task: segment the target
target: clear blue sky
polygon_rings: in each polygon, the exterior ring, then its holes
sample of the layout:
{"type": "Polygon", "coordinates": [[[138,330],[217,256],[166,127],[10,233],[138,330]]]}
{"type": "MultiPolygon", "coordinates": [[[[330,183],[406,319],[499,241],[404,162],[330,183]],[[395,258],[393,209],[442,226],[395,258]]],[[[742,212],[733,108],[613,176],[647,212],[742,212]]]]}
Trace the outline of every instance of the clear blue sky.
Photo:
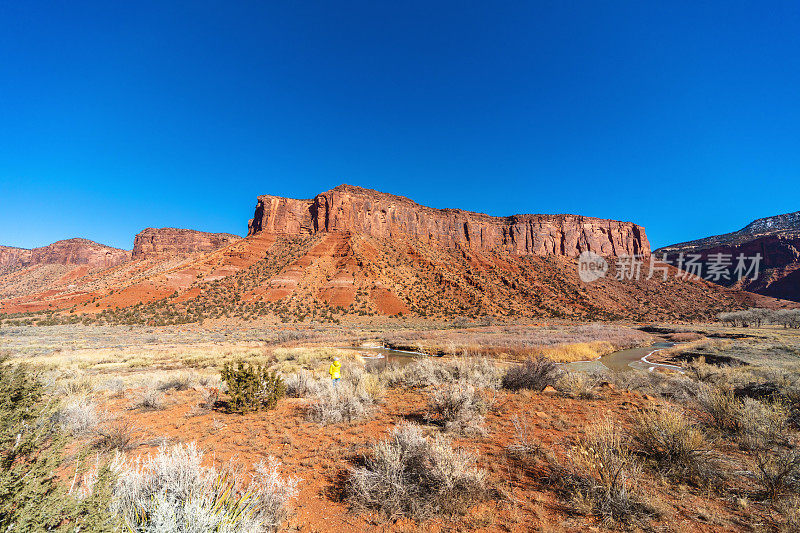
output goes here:
{"type": "Polygon", "coordinates": [[[0,2],[0,243],[32,248],[75,235],[130,249],[134,234],[145,227],[173,226],[243,234],[259,193],[305,198],[344,182],[404,195],[426,205],[483,211],[494,215],[565,212],[633,221],[644,225],[654,246],[735,230],[755,218],[797,210],[800,169],[800,2],[597,2],[341,2],[293,1],[271,2],[93,2],[0,2]]]}

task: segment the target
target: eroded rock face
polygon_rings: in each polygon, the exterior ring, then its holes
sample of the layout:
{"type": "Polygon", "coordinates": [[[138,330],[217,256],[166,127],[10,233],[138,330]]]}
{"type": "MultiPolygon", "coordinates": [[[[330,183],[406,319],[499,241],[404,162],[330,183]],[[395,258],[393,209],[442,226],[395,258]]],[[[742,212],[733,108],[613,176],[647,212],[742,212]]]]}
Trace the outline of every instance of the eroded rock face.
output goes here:
{"type": "Polygon", "coordinates": [[[129,251],[106,246],[87,239],[74,238],[55,242],[47,246],[33,249],[27,249],[8,247],[0,247],[0,269],[8,270],[43,264],[85,265],[92,269],[97,268],[106,268],[117,265],[130,259],[131,255],[129,251]]]}
{"type": "Polygon", "coordinates": [[[0,270],[5,269],[17,264],[20,258],[25,255],[30,256],[30,250],[20,248],[4,246],[0,246],[0,270]]]}
{"type": "Polygon", "coordinates": [[[176,256],[183,256],[197,253],[213,251],[239,239],[239,236],[225,233],[209,233],[195,230],[172,228],[147,228],[135,236],[132,257],[136,259],[151,257],[176,256]]]}
{"type": "Polygon", "coordinates": [[[649,243],[642,227],[632,223],[572,215],[515,215],[507,217],[497,217],[455,209],[436,209],[419,205],[407,198],[347,185],[341,185],[310,200],[299,200],[266,195],[259,197],[254,216],[249,225],[248,235],[264,232],[294,235],[346,231],[391,239],[411,238],[448,247],[463,246],[476,250],[501,251],[526,255],[553,255],[576,256],[587,250],[606,256],[633,255],[646,255],[650,253],[649,243]]]}

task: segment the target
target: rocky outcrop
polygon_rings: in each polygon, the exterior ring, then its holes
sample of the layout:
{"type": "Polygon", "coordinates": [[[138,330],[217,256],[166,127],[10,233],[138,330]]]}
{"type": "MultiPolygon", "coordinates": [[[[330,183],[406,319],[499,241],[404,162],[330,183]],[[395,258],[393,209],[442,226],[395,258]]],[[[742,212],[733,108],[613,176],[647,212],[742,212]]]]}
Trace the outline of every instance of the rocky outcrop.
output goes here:
{"type": "Polygon", "coordinates": [[[474,250],[501,251],[524,255],[551,255],[576,256],[587,250],[606,256],[645,255],[650,253],[649,243],[642,227],[632,223],[572,215],[544,215],[528,214],[498,217],[455,209],[436,209],[419,205],[407,198],[347,185],[341,185],[309,200],[299,200],[267,195],[259,196],[254,216],[249,223],[249,236],[262,232],[293,235],[348,231],[388,239],[412,238],[423,242],[449,247],[463,246],[474,250]]]}
{"type": "Polygon", "coordinates": [[[17,264],[22,256],[30,256],[30,250],[21,248],[4,246],[0,246],[0,271],[10,268],[17,264]]]}
{"type": "Polygon", "coordinates": [[[239,239],[239,236],[225,233],[209,233],[195,230],[172,228],[147,228],[135,236],[132,257],[138,259],[150,257],[183,256],[199,253],[213,251],[239,239]]]}
{"type": "Polygon", "coordinates": [[[734,285],[745,290],[777,298],[800,301],[800,286],[797,282],[800,277],[800,211],[756,220],[736,232],[714,236],[660,248],[655,253],[659,258],[664,257],[666,262],[677,265],[681,257],[686,258],[691,254],[699,257],[698,262],[702,264],[703,272],[707,272],[712,257],[716,259],[722,258],[733,263],[730,278],[712,280],[726,286],[734,285]],[[739,255],[743,255],[749,266],[757,253],[760,257],[759,271],[757,276],[740,280],[733,273],[739,255]]]}
{"type": "Polygon", "coordinates": [[[8,247],[0,247],[0,270],[10,270],[45,264],[78,265],[85,265],[92,269],[99,268],[106,268],[117,265],[130,259],[131,255],[129,251],[106,246],[87,239],[75,238],[56,242],[47,246],[31,249],[27,249],[8,247]]]}

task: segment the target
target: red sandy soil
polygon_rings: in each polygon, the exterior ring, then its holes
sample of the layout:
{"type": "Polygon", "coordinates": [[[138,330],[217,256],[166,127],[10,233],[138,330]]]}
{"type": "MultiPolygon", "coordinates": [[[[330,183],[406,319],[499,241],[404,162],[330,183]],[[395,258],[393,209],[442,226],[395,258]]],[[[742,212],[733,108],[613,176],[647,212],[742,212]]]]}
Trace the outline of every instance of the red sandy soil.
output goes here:
{"type": "MultiPolygon", "coordinates": [[[[390,390],[375,419],[351,424],[323,426],[307,421],[305,414],[306,399],[284,399],[274,411],[241,415],[215,411],[196,416],[191,413],[199,395],[196,391],[170,392],[166,410],[147,412],[127,410],[127,399],[109,399],[106,406],[110,411],[135,422],[141,442],[167,437],[172,442],[196,442],[206,453],[206,460],[221,463],[231,460],[249,467],[271,455],[281,459],[283,474],[300,477],[299,494],[286,529],[301,531],[424,531],[467,530],[504,531],[597,531],[603,528],[596,519],[578,515],[549,488],[540,484],[536,472],[529,472],[507,455],[506,448],[514,439],[513,416],[529,414],[536,436],[557,455],[562,455],[589,424],[610,414],[625,425],[634,412],[656,400],[634,393],[617,391],[612,387],[604,387],[598,398],[591,400],[568,399],[555,393],[498,392],[494,409],[487,415],[484,436],[454,438],[454,445],[479,452],[479,465],[488,471],[493,498],[470,509],[464,517],[435,519],[419,524],[406,520],[391,523],[377,513],[357,514],[349,509],[339,492],[348,469],[369,452],[369,444],[386,436],[392,427],[404,420],[421,421],[425,404],[423,391],[390,390]]],[[[732,502],[704,497],[704,492],[667,484],[648,473],[642,480],[646,493],[666,516],[654,524],[655,529],[674,531],[744,531],[746,520],[732,502]]],[[[155,452],[155,446],[143,445],[128,454],[132,456],[155,452]]],[[[441,431],[431,425],[425,431],[441,431]]]]}

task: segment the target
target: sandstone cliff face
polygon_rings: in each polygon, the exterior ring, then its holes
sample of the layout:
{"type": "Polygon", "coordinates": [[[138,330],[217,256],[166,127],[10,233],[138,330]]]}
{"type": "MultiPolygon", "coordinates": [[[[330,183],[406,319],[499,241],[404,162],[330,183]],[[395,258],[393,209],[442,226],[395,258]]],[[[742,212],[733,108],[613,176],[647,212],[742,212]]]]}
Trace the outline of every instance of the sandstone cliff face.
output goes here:
{"type": "Polygon", "coordinates": [[[221,233],[210,233],[186,229],[170,228],[147,228],[135,236],[132,257],[136,259],[151,257],[176,256],[183,256],[197,253],[213,251],[239,239],[236,235],[221,233]]]}
{"type": "Polygon", "coordinates": [[[264,232],[295,235],[347,231],[391,239],[413,238],[423,242],[449,247],[464,246],[474,250],[501,251],[524,255],[552,255],[575,256],[588,250],[607,256],[632,255],[646,255],[650,253],[650,247],[643,228],[632,223],[571,215],[517,215],[506,217],[497,217],[455,209],[436,209],[419,205],[407,198],[347,185],[341,185],[310,200],[298,200],[266,195],[259,197],[254,216],[249,225],[248,235],[264,232]]]}
{"type": "Polygon", "coordinates": [[[92,269],[97,268],[106,268],[117,265],[130,259],[130,251],[109,247],[86,239],[75,238],[59,241],[44,247],[29,249],[6,247],[0,247],[0,269],[9,270],[44,264],[79,265],[85,265],[92,269]]]}

